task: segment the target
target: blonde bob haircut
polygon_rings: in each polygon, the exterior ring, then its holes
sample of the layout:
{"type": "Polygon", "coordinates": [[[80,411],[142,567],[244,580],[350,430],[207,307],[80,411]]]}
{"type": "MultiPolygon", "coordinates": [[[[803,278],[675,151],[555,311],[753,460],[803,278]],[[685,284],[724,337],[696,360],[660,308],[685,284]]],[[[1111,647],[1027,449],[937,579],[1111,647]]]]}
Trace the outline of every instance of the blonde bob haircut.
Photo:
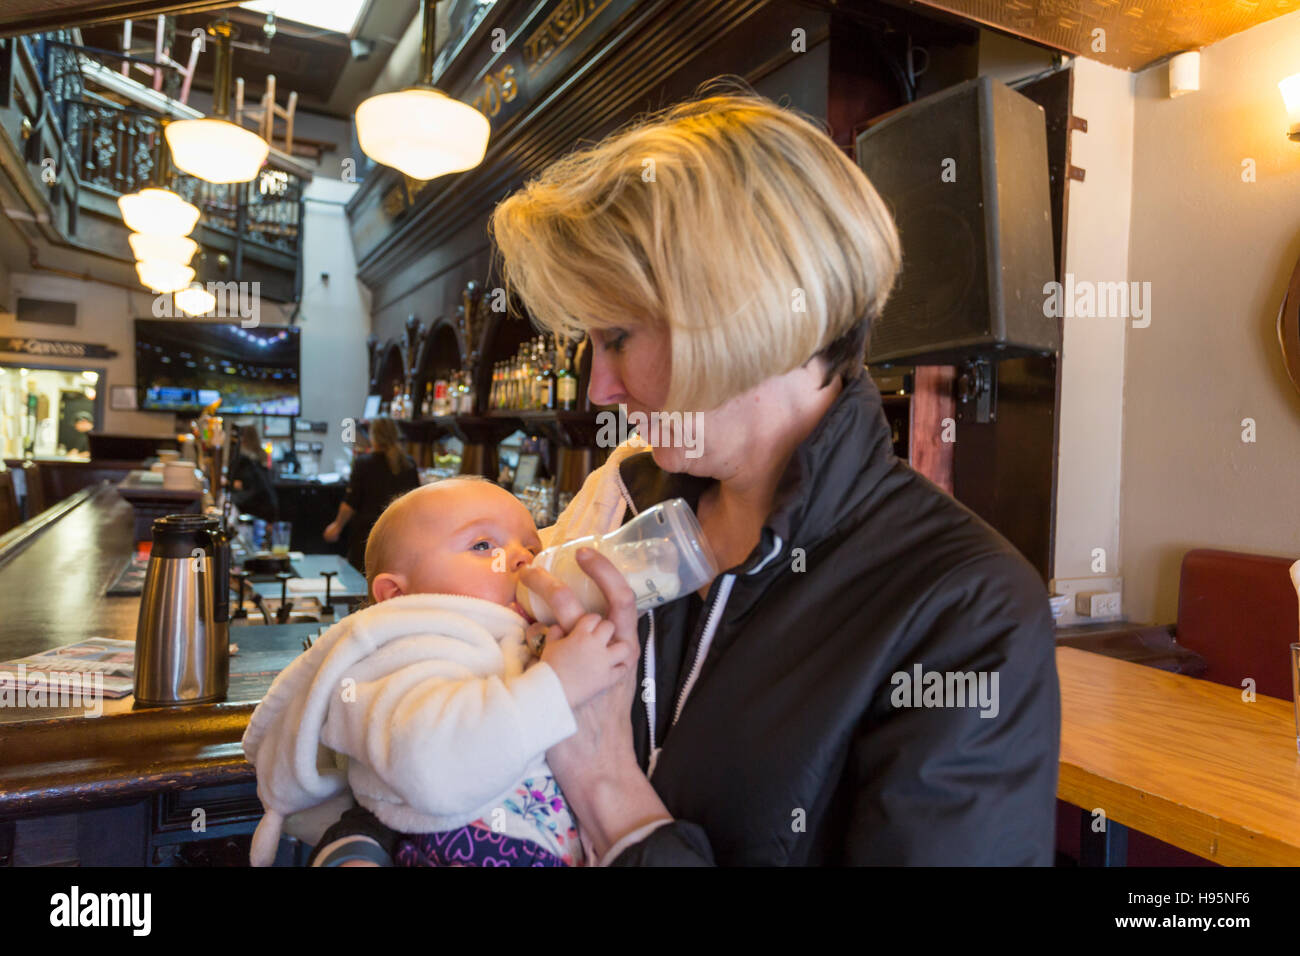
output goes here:
{"type": "Polygon", "coordinates": [[[489,225],[507,288],[520,299],[538,325],[553,333],[579,338],[592,328],[667,327],[671,337],[671,378],[664,410],[706,410],[822,354],[828,362],[827,384],[836,372],[850,379],[861,373],[866,334],[890,293],[901,260],[898,234],[887,208],[865,175],[811,119],[752,93],[706,95],[710,83],[696,98],[649,116],[598,143],[559,159],[496,206],[489,225]]]}

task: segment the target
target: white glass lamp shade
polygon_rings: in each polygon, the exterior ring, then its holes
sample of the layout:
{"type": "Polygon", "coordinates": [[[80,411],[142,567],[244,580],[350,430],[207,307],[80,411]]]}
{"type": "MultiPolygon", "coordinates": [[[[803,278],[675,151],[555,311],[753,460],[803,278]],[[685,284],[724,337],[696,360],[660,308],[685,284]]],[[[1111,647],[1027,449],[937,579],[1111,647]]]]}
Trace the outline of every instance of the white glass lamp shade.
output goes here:
{"type": "Polygon", "coordinates": [[[215,307],[216,297],[199,283],[193,282],[186,288],[176,292],[174,298],[177,308],[184,313],[191,316],[206,315],[215,307]]]}
{"type": "Polygon", "coordinates": [[[397,92],[368,97],[356,110],[357,139],[363,151],[376,162],[393,167],[415,179],[424,180],[472,168],[482,162],[490,132],[490,122],[481,112],[436,90],[420,88],[410,88],[397,92]]]}
{"type": "Polygon", "coordinates": [[[132,233],[128,238],[134,257],[138,260],[163,260],[176,262],[184,265],[189,264],[198,249],[198,244],[189,237],[146,233],[132,233]]]}
{"type": "Polygon", "coordinates": [[[1300,140],[1300,74],[1295,74],[1284,79],[1278,83],[1288,114],[1288,136],[1294,140],[1300,140]]]}
{"type": "Polygon", "coordinates": [[[133,232],[155,235],[187,236],[195,228],[200,214],[199,209],[170,190],[150,186],[136,193],[119,196],[118,203],[124,222],[133,232]]]}
{"type": "Polygon", "coordinates": [[[269,153],[269,144],[258,135],[223,119],[205,118],[170,122],[166,127],[165,133],[174,165],[183,171],[206,181],[219,184],[251,181],[257,174],[269,153]]]}
{"type": "Polygon", "coordinates": [[[137,275],[142,284],[157,293],[173,293],[186,288],[194,278],[195,272],[193,268],[177,262],[164,260],[144,260],[136,263],[137,275]]]}

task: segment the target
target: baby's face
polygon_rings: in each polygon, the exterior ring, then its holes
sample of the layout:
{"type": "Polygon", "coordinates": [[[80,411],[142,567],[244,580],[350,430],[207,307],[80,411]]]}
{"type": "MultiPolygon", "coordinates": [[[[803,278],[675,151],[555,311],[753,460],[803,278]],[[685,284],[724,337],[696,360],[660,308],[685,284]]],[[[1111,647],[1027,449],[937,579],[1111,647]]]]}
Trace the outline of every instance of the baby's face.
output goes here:
{"type": "Polygon", "coordinates": [[[424,487],[405,508],[398,525],[401,537],[393,553],[398,556],[393,571],[379,575],[374,586],[380,600],[400,594],[447,593],[467,595],[520,609],[514,602],[519,570],[529,563],[542,546],[533,519],[522,503],[505,489],[487,482],[450,480],[424,487]]]}

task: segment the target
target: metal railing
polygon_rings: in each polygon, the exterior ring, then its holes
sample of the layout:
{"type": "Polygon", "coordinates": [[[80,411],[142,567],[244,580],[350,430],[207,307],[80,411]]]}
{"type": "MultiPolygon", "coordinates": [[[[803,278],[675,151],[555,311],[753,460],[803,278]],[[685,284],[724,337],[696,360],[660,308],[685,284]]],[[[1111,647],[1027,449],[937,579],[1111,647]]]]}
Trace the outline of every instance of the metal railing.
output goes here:
{"type": "MultiPolygon", "coordinates": [[[[78,184],[116,196],[134,192],[149,184],[162,131],[158,115],[116,102],[86,89],[80,65],[82,49],[73,30],[22,37],[34,62],[39,63],[43,90],[40,122],[55,122],[63,139],[68,165],[78,184]]],[[[296,173],[266,165],[251,183],[213,184],[176,170],[170,187],[201,210],[200,225],[233,238],[236,243],[249,243],[296,256],[301,238],[301,215],[304,181],[296,173]]]]}

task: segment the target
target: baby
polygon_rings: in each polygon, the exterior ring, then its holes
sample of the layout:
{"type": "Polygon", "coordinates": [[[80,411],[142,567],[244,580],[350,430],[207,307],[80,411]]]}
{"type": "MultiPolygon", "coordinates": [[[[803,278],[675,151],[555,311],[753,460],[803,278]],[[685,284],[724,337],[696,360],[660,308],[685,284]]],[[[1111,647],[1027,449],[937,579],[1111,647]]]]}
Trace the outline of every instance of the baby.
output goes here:
{"type": "Polygon", "coordinates": [[[543,758],[547,749],[575,732],[574,710],[613,685],[636,660],[637,647],[614,637],[614,624],[592,613],[581,618],[570,633],[534,652],[526,639],[542,629],[529,623],[515,599],[517,576],[542,546],[528,510],[509,492],[486,480],[458,478],[421,487],[392,501],[372,530],[365,550],[368,584],[374,605],[342,619],[278,676],[252,718],[242,743],[257,771],[258,793],[267,812],[254,837],[251,858],[255,866],[273,861],[284,817],[340,797],[347,790],[385,826],[401,834],[395,861],[404,865],[576,865],[584,859],[574,820],[543,758]]]}

